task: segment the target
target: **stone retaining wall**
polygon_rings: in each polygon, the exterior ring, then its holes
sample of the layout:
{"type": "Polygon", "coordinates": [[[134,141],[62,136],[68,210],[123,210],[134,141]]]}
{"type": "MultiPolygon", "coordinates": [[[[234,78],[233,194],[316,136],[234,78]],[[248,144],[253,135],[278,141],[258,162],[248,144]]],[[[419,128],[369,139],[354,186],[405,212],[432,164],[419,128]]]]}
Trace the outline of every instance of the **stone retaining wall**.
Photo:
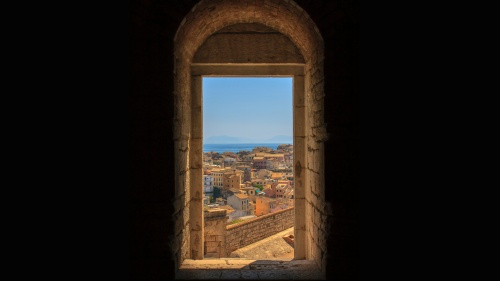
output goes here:
{"type": "Polygon", "coordinates": [[[233,225],[227,226],[226,241],[226,245],[227,255],[229,256],[231,252],[256,242],[294,226],[294,208],[292,207],[287,209],[264,215],[254,219],[233,225]]]}

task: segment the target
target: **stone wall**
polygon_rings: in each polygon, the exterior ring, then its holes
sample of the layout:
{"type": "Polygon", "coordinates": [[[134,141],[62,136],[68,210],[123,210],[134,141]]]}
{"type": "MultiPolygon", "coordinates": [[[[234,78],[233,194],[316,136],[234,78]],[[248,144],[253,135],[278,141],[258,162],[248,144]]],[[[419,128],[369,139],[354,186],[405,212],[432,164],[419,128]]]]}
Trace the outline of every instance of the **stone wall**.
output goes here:
{"type": "Polygon", "coordinates": [[[149,0],[132,2],[130,13],[130,54],[131,58],[130,105],[130,169],[131,173],[130,210],[130,280],[166,280],[172,277],[182,261],[189,257],[190,231],[197,228],[190,220],[190,205],[196,194],[190,194],[190,166],[191,97],[189,87],[189,66],[197,49],[212,34],[231,25],[241,23],[258,23],[263,24],[287,36],[299,49],[306,63],[304,86],[308,97],[302,104],[307,110],[307,123],[309,128],[299,144],[305,148],[311,159],[295,166],[297,171],[302,171],[302,184],[311,188],[295,202],[306,210],[308,241],[312,244],[307,256],[314,258],[327,272],[328,279],[343,280],[358,280],[359,256],[358,240],[359,234],[359,126],[358,122],[359,36],[359,2],[351,0],[250,0],[246,1],[149,0]],[[318,45],[313,31],[317,27],[324,44],[323,50],[314,50],[318,45]],[[287,15],[295,20],[282,20],[287,15]],[[302,24],[307,21],[316,25],[302,24]]]}
{"type": "Polygon", "coordinates": [[[289,38],[273,29],[261,24],[246,24],[245,23],[227,26],[208,37],[206,41],[201,45],[195,54],[193,60],[194,63],[267,63],[271,62],[276,63],[304,63],[304,60],[298,48],[291,42],[289,38]]]}
{"type": "Polygon", "coordinates": [[[294,207],[272,213],[247,221],[233,225],[227,226],[227,234],[226,243],[227,255],[229,256],[231,252],[256,242],[294,226],[294,207]]]}
{"type": "Polygon", "coordinates": [[[324,83],[324,48],[323,39],[313,20],[302,8],[293,1],[251,1],[247,0],[235,1],[224,0],[218,1],[206,1],[202,0],[195,5],[182,21],[174,39],[174,73],[175,85],[174,94],[176,102],[174,110],[174,139],[179,145],[176,149],[176,159],[183,158],[176,164],[177,184],[177,194],[182,194],[183,190],[190,191],[188,206],[189,210],[188,226],[191,236],[179,235],[178,244],[184,245],[181,249],[173,248],[180,264],[186,258],[201,259],[199,239],[203,231],[197,226],[201,224],[201,214],[194,205],[198,200],[197,192],[200,154],[202,135],[200,130],[202,122],[201,115],[201,92],[194,91],[196,85],[201,84],[201,78],[197,73],[190,77],[189,69],[192,62],[211,62],[226,63],[230,62],[289,63],[305,62],[305,73],[294,76],[294,88],[304,89],[305,94],[294,95],[294,133],[294,149],[297,153],[296,162],[300,167],[296,175],[296,207],[299,214],[296,218],[297,234],[296,240],[297,244],[296,253],[297,258],[314,259],[323,271],[325,267],[326,250],[325,239],[318,236],[325,234],[327,227],[321,223],[316,230],[312,230],[313,225],[305,218],[313,213],[313,209],[325,211],[324,204],[323,142],[327,140],[325,123],[323,119],[324,83]],[[254,42],[247,47],[237,46],[234,40],[242,42],[254,42]],[[316,243],[304,243],[307,239],[316,243]],[[188,252],[184,247],[192,248],[188,252]],[[313,185],[315,190],[311,192],[313,185]]]}
{"type": "Polygon", "coordinates": [[[209,256],[219,258],[223,257],[227,257],[225,244],[227,233],[226,227],[228,218],[226,210],[222,209],[216,209],[214,210],[209,210],[204,212],[204,254],[206,258],[208,254],[209,256]]]}

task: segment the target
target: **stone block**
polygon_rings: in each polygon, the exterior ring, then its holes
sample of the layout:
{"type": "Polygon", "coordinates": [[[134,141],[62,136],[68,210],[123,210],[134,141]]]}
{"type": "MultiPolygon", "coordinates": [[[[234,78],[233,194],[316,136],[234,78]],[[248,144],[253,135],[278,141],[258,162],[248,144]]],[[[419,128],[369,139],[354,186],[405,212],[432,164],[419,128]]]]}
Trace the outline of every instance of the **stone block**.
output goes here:
{"type": "Polygon", "coordinates": [[[205,237],[205,241],[207,244],[208,245],[212,246],[214,245],[210,243],[216,241],[216,236],[210,235],[206,235],[205,237]]]}
{"type": "MultiPolygon", "coordinates": [[[[306,117],[306,107],[304,106],[300,106],[294,105],[294,113],[293,131],[294,137],[305,137],[306,135],[306,129],[307,125],[305,115],[306,117]]],[[[295,150],[295,146],[294,144],[294,148],[295,150]]]]}
{"type": "Polygon", "coordinates": [[[239,270],[234,270],[228,269],[230,270],[226,270],[222,271],[221,279],[230,279],[232,280],[241,279],[241,274],[239,270]]]}
{"type": "Polygon", "coordinates": [[[305,79],[303,75],[295,75],[293,79],[293,102],[294,106],[299,107],[304,107],[306,106],[305,97],[305,79]]]}
{"type": "Polygon", "coordinates": [[[256,280],[260,277],[258,277],[258,272],[254,271],[256,270],[251,270],[245,269],[247,270],[240,270],[241,276],[242,279],[251,280],[256,280]]]}
{"type": "Polygon", "coordinates": [[[256,272],[258,272],[258,275],[259,279],[270,280],[284,280],[291,279],[293,278],[292,274],[286,271],[280,270],[260,270],[256,272]]]}
{"type": "MultiPolygon", "coordinates": [[[[190,156],[190,165],[191,169],[202,169],[203,155],[202,140],[201,138],[199,139],[191,139],[190,142],[190,149],[191,147],[190,156]]],[[[200,182],[202,179],[202,173],[198,176],[200,177],[200,182]]]]}
{"type": "Polygon", "coordinates": [[[227,259],[227,264],[232,265],[247,265],[258,261],[251,259],[240,260],[234,259],[227,259]]]}

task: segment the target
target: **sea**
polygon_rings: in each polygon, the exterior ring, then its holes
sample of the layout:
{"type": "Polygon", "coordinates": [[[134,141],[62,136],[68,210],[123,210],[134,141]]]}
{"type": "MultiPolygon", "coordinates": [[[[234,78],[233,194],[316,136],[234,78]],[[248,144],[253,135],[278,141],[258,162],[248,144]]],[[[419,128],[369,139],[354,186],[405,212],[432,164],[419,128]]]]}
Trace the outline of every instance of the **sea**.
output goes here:
{"type": "Polygon", "coordinates": [[[203,144],[203,152],[211,152],[211,151],[220,153],[227,152],[232,152],[237,153],[237,152],[246,150],[247,151],[251,151],[256,147],[268,147],[272,149],[276,150],[279,145],[284,143],[238,143],[236,144],[203,144]]]}

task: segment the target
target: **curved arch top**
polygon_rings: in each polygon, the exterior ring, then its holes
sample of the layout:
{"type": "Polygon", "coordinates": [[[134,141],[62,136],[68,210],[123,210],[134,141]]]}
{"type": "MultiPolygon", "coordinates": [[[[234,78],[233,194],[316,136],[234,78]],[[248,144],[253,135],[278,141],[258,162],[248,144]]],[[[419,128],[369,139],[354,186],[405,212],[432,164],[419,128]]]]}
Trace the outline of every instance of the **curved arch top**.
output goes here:
{"type": "Polygon", "coordinates": [[[272,1],[260,0],[243,0],[239,1],[231,0],[221,0],[217,1],[205,0],[200,0],[191,10],[182,21],[178,29],[174,38],[175,52],[176,57],[186,59],[190,63],[196,51],[210,35],[227,26],[240,23],[259,23],[270,27],[287,36],[300,50],[306,62],[310,59],[318,58],[322,58],[323,54],[323,40],[319,31],[315,24],[306,12],[293,1],[283,1],[276,3],[272,1]]]}

